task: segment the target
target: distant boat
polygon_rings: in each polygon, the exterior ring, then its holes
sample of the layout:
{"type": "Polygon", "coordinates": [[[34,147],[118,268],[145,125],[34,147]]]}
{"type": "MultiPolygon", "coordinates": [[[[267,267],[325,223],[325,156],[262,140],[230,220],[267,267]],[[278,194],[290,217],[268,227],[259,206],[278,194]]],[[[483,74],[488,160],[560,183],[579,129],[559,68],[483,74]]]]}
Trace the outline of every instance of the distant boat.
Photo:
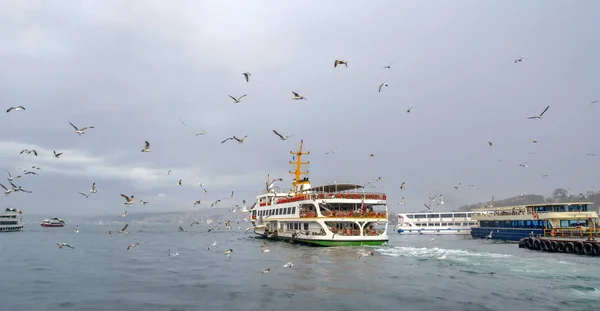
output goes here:
{"type": "Polygon", "coordinates": [[[405,235],[469,235],[471,232],[471,227],[477,225],[477,221],[471,220],[472,212],[432,212],[428,213],[408,213],[398,214],[398,224],[394,229],[399,233],[405,235]]]}
{"type": "Polygon", "coordinates": [[[63,227],[66,225],[64,220],[63,220],[59,218],[46,218],[41,222],[41,226],[44,227],[63,227]]]}
{"type": "Polygon", "coordinates": [[[23,213],[19,209],[13,208],[6,208],[5,212],[0,214],[0,232],[4,232],[23,231],[23,223],[21,215],[23,213]]]}

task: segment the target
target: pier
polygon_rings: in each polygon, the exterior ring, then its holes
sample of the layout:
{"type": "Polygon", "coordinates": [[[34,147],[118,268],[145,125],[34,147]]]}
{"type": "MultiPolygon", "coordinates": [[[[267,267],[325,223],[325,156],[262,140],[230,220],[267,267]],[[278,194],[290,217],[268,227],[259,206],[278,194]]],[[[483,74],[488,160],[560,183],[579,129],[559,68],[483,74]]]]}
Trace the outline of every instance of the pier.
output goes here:
{"type": "Polygon", "coordinates": [[[593,228],[562,228],[558,229],[544,229],[544,236],[532,236],[520,239],[518,244],[520,248],[526,248],[532,250],[540,250],[546,252],[552,252],[567,253],[591,256],[600,256],[600,243],[597,239],[600,234],[600,230],[593,228]]]}

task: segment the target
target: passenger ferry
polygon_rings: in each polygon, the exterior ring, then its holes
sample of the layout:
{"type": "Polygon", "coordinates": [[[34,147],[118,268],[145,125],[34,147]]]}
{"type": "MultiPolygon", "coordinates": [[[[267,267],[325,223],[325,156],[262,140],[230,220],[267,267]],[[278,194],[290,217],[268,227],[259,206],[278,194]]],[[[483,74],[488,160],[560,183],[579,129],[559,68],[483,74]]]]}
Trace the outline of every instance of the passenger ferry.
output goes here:
{"type": "Polygon", "coordinates": [[[486,208],[486,212],[475,211],[472,217],[479,222],[478,226],[471,228],[471,236],[474,238],[483,238],[513,241],[518,241],[522,238],[530,236],[544,236],[544,231],[549,229],[554,232],[563,229],[570,228],[581,231],[585,234],[590,228],[594,228],[598,220],[598,216],[597,212],[588,210],[592,202],[574,202],[570,203],[548,203],[495,208],[486,208]]]}
{"type": "Polygon", "coordinates": [[[41,222],[41,226],[44,227],[63,227],[66,225],[64,221],[65,220],[63,220],[59,218],[46,218],[41,222]]]}
{"type": "Polygon", "coordinates": [[[301,140],[299,152],[289,152],[297,157],[295,162],[288,162],[295,166],[295,170],[289,172],[294,175],[293,188],[286,192],[279,191],[273,185],[275,181],[271,182],[267,179],[267,189],[256,197],[256,201],[250,210],[250,218],[253,225],[255,234],[265,238],[318,246],[344,246],[383,245],[388,242],[388,215],[386,195],[382,193],[365,193],[364,186],[348,183],[330,183],[326,185],[312,187],[308,177],[301,178],[309,172],[302,171],[301,166],[310,162],[301,162],[301,157],[311,153],[302,151],[303,143],[301,140]]]}
{"type": "Polygon", "coordinates": [[[395,229],[398,233],[405,235],[467,235],[471,233],[471,227],[476,225],[478,223],[471,219],[473,212],[447,212],[445,213],[410,213],[398,214],[398,223],[395,229]]]}
{"type": "Polygon", "coordinates": [[[23,212],[18,209],[14,208],[6,208],[5,212],[0,215],[0,232],[7,232],[22,231],[24,227],[21,214],[23,212]]]}

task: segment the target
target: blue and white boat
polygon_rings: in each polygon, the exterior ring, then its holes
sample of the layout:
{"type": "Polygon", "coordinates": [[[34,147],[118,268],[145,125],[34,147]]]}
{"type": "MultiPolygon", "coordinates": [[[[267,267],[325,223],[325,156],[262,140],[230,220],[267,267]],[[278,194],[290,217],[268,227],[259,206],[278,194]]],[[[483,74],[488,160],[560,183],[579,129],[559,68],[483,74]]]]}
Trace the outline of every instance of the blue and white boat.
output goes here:
{"type": "Polygon", "coordinates": [[[471,231],[471,227],[477,225],[476,221],[472,220],[472,212],[431,212],[427,213],[402,213],[398,214],[398,224],[394,230],[403,235],[468,235],[471,231]]]}
{"type": "Polygon", "coordinates": [[[584,235],[590,228],[594,228],[598,220],[598,215],[596,211],[590,211],[589,206],[593,203],[589,202],[574,202],[570,203],[547,203],[494,208],[489,208],[479,211],[474,209],[472,218],[478,221],[478,225],[471,229],[471,236],[475,239],[484,238],[511,241],[518,241],[522,238],[530,236],[544,236],[544,231],[578,230],[584,235]]]}

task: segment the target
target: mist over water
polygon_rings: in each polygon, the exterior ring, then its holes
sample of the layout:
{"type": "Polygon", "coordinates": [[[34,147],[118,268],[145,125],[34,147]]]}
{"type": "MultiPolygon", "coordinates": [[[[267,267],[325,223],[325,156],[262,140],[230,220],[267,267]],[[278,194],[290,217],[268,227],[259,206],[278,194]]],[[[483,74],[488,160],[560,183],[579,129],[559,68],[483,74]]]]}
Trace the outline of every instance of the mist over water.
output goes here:
{"type": "Polygon", "coordinates": [[[319,248],[276,242],[269,242],[270,253],[261,253],[262,240],[244,232],[249,223],[232,221],[232,230],[221,229],[207,233],[207,224],[191,227],[184,223],[185,232],[177,232],[178,223],[130,225],[128,235],[118,234],[121,224],[96,225],[91,223],[79,224],[80,233],[74,233],[75,224],[62,228],[44,228],[30,222],[24,232],[0,234],[0,263],[4,275],[0,290],[3,294],[3,310],[203,310],[211,309],[238,310],[304,310],[311,308],[322,310],[358,310],[363,309],[398,310],[509,310],[589,310],[600,302],[600,279],[597,275],[598,262],[596,258],[563,254],[536,252],[520,249],[516,245],[459,237],[407,237],[391,233],[389,245],[378,247],[351,247],[319,248]],[[57,249],[56,242],[67,242],[76,249],[57,249]],[[359,258],[361,252],[373,249],[375,256],[359,258]],[[229,248],[234,249],[230,259],[222,253],[229,248]],[[127,245],[135,242],[141,243],[127,252],[127,245]],[[293,268],[283,268],[284,263],[294,262],[293,268]],[[208,247],[214,240],[218,243],[210,251],[208,247]],[[264,268],[271,268],[271,273],[261,274],[264,268]],[[114,237],[106,237],[110,229],[114,237]],[[444,253],[445,260],[436,259],[444,253]],[[176,251],[180,256],[170,257],[176,251]]]}

